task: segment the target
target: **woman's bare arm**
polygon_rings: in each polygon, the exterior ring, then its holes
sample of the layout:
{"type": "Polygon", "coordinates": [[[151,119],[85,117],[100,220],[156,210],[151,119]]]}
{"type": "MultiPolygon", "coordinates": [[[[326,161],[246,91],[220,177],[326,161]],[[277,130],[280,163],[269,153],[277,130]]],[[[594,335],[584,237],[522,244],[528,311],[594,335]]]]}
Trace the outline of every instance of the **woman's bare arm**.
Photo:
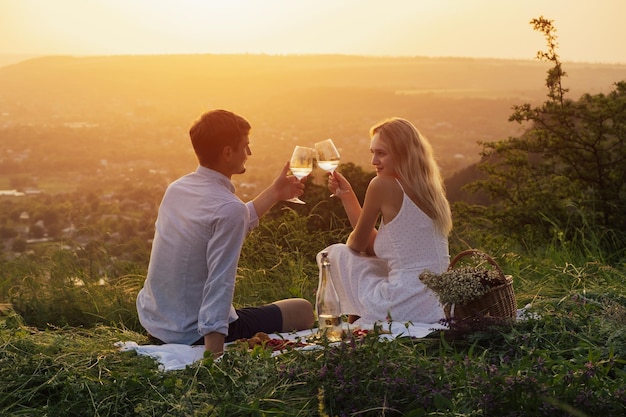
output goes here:
{"type": "Polygon", "coordinates": [[[356,251],[370,255],[374,255],[373,244],[377,231],[375,227],[380,214],[381,201],[384,198],[382,185],[376,176],[370,183],[366,191],[363,207],[360,211],[355,223],[351,222],[354,228],[347,241],[347,246],[356,251]]]}

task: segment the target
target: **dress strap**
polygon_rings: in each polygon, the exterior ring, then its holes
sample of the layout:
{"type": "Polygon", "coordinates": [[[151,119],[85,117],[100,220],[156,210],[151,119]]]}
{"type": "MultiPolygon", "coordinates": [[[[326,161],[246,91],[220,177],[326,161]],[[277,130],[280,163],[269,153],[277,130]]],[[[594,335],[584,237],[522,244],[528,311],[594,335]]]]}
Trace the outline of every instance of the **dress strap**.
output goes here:
{"type": "Polygon", "coordinates": [[[400,187],[403,193],[404,193],[404,190],[401,183],[397,177],[396,179],[395,177],[396,181],[400,187]]]}

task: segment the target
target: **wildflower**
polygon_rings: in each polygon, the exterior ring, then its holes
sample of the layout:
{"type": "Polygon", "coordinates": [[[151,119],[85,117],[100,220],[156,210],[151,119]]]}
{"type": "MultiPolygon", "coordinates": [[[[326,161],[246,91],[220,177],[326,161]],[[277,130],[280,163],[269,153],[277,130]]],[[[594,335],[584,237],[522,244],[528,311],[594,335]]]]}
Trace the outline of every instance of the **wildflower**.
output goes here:
{"type": "Polygon", "coordinates": [[[593,363],[592,362],[588,362],[583,366],[587,369],[586,370],[584,373],[584,375],[588,378],[593,378],[591,377],[595,376],[595,368],[593,363]]]}

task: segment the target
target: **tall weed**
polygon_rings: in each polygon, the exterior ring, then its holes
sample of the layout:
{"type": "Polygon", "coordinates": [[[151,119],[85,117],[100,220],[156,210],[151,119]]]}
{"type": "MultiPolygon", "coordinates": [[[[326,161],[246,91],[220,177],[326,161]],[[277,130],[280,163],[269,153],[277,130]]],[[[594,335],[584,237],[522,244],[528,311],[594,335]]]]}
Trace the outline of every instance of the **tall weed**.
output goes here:
{"type": "MultiPolygon", "coordinates": [[[[435,332],[428,338],[381,341],[375,333],[316,351],[290,351],[276,357],[259,347],[253,350],[229,349],[219,363],[209,358],[184,370],[162,373],[151,359],[117,351],[112,343],[119,340],[148,341],[136,321],[134,300],[145,276],[118,262],[100,246],[98,265],[107,259],[117,267],[94,274],[96,263],[64,249],[20,257],[2,264],[2,295],[13,303],[16,310],[0,316],[0,415],[175,415],[244,416],[255,415],[314,416],[318,415],[499,416],[542,415],[559,416],[625,415],[626,393],[622,385],[626,374],[626,296],[623,289],[624,264],[611,265],[560,244],[527,251],[516,251],[516,242],[494,237],[471,244],[493,255],[506,273],[512,275],[519,306],[529,305],[527,318],[507,327],[490,326],[452,339],[449,332],[435,332]]],[[[346,229],[317,230],[315,214],[304,216],[286,209],[282,216],[268,219],[248,236],[242,251],[235,303],[243,306],[299,295],[312,300],[317,281],[316,253],[329,244],[346,240],[346,229]]]]}

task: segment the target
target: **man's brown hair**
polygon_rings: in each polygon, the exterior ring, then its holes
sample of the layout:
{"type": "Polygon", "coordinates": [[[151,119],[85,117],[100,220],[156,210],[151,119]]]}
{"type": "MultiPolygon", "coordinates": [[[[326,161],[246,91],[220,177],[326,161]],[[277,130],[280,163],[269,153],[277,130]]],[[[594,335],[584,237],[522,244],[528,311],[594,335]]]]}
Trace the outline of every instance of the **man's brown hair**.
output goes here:
{"type": "Polygon", "coordinates": [[[192,144],[200,164],[204,166],[210,167],[214,165],[223,149],[228,146],[236,149],[241,143],[244,138],[248,136],[251,128],[249,122],[242,117],[229,111],[217,109],[204,113],[192,126],[189,132],[192,144]]]}

